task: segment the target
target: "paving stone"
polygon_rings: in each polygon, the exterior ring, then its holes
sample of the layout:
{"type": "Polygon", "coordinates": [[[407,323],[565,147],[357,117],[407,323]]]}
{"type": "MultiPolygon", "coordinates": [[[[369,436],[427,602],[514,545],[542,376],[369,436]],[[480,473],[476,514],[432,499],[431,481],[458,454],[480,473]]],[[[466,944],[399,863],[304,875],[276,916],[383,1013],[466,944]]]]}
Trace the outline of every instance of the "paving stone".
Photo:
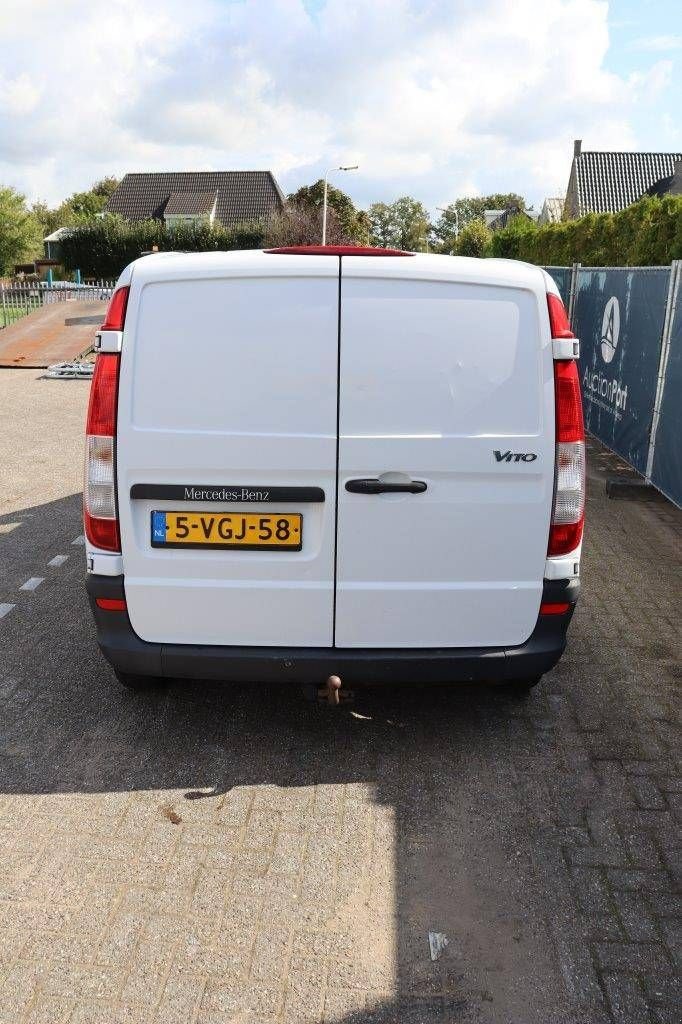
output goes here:
{"type": "Polygon", "coordinates": [[[620,1024],[651,1024],[651,1017],[643,990],[635,977],[622,974],[606,975],[604,982],[614,1020],[620,1024]]]}
{"type": "Polygon", "coordinates": [[[660,926],[658,926],[650,908],[650,904],[645,897],[637,893],[627,892],[619,892],[614,894],[614,900],[627,937],[631,942],[653,942],[660,941],[661,937],[660,926]]]}
{"type": "Polygon", "coordinates": [[[661,943],[597,943],[595,947],[597,961],[602,970],[606,972],[615,971],[630,971],[634,973],[648,972],[657,975],[664,975],[674,972],[669,958],[665,953],[661,943]]]}
{"type": "Polygon", "coordinates": [[[667,890],[671,884],[668,874],[662,871],[623,870],[609,869],[607,873],[607,880],[614,889],[619,890],[638,892],[658,892],[667,890]]]}
{"type": "MultiPolygon", "coordinates": [[[[0,1024],[288,1024],[297,1020],[341,1024],[463,1022],[470,1024],[670,1024],[681,1001],[676,982],[680,954],[678,877],[682,786],[678,760],[679,625],[675,616],[682,515],[664,503],[609,502],[602,488],[611,457],[590,443],[589,509],[584,554],[584,590],[563,660],[523,703],[482,687],[358,691],[355,706],[334,712],[304,704],[291,689],[183,681],[144,696],[123,692],[96,648],[83,585],[83,567],[75,553],[33,592],[18,595],[18,584],[34,576],[80,532],[79,465],[86,390],[54,391],[40,453],[56,471],[37,470],[21,484],[31,500],[10,508],[17,485],[0,487],[0,510],[22,526],[4,535],[0,553],[0,602],[16,605],[2,620],[0,772],[0,1024]],[[428,931],[445,931],[450,942],[438,963],[430,960],[428,931]],[[11,594],[2,591],[4,579],[17,581],[11,594]]],[[[13,456],[8,447],[15,390],[32,410],[45,401],[35,378],[0,375],[0,483],[13,456]]]]}

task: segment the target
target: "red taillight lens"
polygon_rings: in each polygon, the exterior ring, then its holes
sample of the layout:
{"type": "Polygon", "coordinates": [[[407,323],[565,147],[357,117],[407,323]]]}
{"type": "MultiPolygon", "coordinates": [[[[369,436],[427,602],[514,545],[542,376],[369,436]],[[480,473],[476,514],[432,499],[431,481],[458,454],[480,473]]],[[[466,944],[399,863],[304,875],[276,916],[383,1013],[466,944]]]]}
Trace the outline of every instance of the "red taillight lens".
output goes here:
{"type": "Polygon", "coordinates": [[[127,306],[129,291],[129,286],[124,286],[115,290],[110,300],[106,313],[105,320],[100,329],[102,330],[123,331],[127,306]]]}
{"type": "Polygon", "coordinates": [[[114,611],[126,611],[126,601],[122,599],[104,598],[98,597],[96,600],[96,605],[103,610],[114,611]]]}
{"type": "Polygon", "coordinates": [[[575,360],[556,360],[554,364],[555,394],[556,442],[567,442],[584,441],[584,426],[580,384],[577,367],[575,360]]]}
{"type": "Polygon", "coordinates": [[[564,614],[569,611],[570,605],[568,602],[542,602],[540,608],[540,615],[559,615],[564,614]]]}
{"type": "Polygon", "coordinates": [[[97,357],[91,388],[87,419],[84,494],[84,526],[87,539],[96,549],[120,552],[120,544],[115,491],[115,445],[119,360],[119,355],[114,353],[100,353],[97,357]]]}
{"type": "Polygon", "coordinates": [[[120,552],[120,537],[117,519],[110,519],[93,517],[84,506],[84,532],[89,542],[97,549],[116,553],[120,552]]]}
{"type": "Polygon", "coordinates": [[[571,524],[552,524],[550,528],[550,533],[548,549],[548,556],[559,556],[567,554],[577,549],[580,544],[582,537],[584,525],[584,515],[577,523],[571,524]]]}
{"type": "Polygon", "coordinates": [[[555,483],[553,513],[548,546],[548,556],[558,556],[568,554],[579,546],[583,534],[585,489],[585,449],[582,405],[577,365],[574,360],[555,360],[554,365],[556,433],[555,460],[555,483]]]}
{"type": "Polygon", "coordinates": [[[547,302],[550,324],[551,335],[553,339],[561,339],[574,338],[575,336],[572,331],[564,305],[561,299],[558,295],[551,293],[547,293],[547,302]]]}
{"type": "Polygon", "coordinates": [[[86,426],[86,434],[91,435],[105,435],[113,437],[116,431],[116,413],[119,359],[119,355],[114,353],[100,353],[97,357],[91,386],[86,426]]]}

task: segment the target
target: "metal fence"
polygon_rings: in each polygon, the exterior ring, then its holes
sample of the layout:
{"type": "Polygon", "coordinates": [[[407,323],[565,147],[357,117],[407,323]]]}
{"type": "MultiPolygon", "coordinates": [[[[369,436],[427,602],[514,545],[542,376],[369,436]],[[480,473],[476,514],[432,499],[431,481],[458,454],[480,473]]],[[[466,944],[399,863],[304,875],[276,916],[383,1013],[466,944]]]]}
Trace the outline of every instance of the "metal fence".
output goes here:
{"type": "Polygon", "coordinates": [[[99,301],[110,299],[116,283],[112,281],[101,281],[89,283],[52,282],[17,280],[0,283],[0,329],[8,326],[20,318],[50,303],[74,301],[99,301]]]}
{"type": "Polygon", "coordinates": [[[586,429],[626,461],[647,480],[678,505],[682,504],[682,261],[676,261],[669,267],[610,267],[584,268],[580,265],[544,268],[553,276],[568,308],[573,328],[580,341],[580,368],[586,429]]]}

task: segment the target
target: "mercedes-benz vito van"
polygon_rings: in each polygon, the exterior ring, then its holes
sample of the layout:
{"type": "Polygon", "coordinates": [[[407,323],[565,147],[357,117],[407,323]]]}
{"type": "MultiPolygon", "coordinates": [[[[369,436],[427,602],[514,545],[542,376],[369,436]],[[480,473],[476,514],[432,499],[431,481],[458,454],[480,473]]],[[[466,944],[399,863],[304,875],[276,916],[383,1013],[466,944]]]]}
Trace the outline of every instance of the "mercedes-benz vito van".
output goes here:
{"type": "Polygon", "coordinates": [[[135,687],[159,677],[322,683],[332,674],[346,682],[500,681],[527,688],[558,661],[578,594],[584,511],[584,434],[575,341],[554,281],[540,268],[513,261],[469,259],[350,247],[310,247],[262,251],[154,254],[135,261],[122,273],[99,335],[88,417],[84,507],[89,595],[101,649],[123,683],[135,687]]]}

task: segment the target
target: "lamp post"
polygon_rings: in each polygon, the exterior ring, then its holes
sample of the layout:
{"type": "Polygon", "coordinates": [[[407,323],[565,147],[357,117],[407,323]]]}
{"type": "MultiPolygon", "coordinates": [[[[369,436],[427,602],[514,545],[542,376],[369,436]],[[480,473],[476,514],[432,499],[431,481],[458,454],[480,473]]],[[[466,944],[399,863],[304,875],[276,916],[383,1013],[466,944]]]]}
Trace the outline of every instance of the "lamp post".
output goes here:
{"type": "Polygon", "coordinates": [[[358,165],[352,165],[348,166],[343,166],[333,167],[327,170],[324,179],[323,214],[322,235],[322,246],[326,245],[327,206],[328,188],[328,176],[335,171],[350,171],[358,169],[358,165]]]}

